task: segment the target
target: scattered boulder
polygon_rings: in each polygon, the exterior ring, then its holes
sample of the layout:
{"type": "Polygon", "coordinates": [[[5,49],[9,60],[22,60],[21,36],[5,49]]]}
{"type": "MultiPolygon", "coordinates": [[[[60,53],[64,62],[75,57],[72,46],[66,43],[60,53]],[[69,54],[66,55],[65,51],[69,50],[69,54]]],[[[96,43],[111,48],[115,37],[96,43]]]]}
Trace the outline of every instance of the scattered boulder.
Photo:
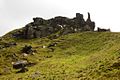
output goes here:
{"type": "Polygon", "coordinates": [[[15,73],[22,73],[28,71],[27,67],[30,67],[36,65],[36,63],[32,63],[25,60],[19,60],[21,61],[13,62],[12,61],[13,68],[16,69],[21,69],[15,73]]]}
{"type": "Polygon", "coordinates": [[[18,61],[16,62],[11,63],[13,64],[13,68],[16,69],[21,69],[15,73],[23,73],[29,70],[26,68],[27,61],[18,61]]]}
{"type": "Polygon", "coordinates": [[[110,29],[102,29],[98,27],[97,30],[99,32],[110,32],[110,29]]]}
{"type": "Polygon", "coordinates": [[[28,54],[24,53],[23,54],[24,57],[28,56],[28,54]]]}
{"type": "Polygon", "coordinates": [[[22,53],[29,54],[33,54],[31,53],[35,52],[32,48],[32,46],[28,46],[26,45],[22,48],[21,52],[22,50],[22,53]]]}
{"type": "Polygon", "coordinates": [[[23,60],[20,60],[22,61],[12,62],[14,70],[15,69],[20,69],[26,66],[28,62],[23,60]]]}

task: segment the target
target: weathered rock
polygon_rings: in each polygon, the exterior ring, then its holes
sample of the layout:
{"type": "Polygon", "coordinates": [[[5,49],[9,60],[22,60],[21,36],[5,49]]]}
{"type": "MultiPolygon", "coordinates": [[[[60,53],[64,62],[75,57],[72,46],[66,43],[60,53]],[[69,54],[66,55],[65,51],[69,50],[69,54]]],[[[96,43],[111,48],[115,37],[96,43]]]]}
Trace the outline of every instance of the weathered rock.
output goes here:
{"type": "Polygon", "coordinates": [[[110,32],[110,29],[102,29],[98,27],[97,30],[99,32],[110,32]]]}
{"type": "Polygon", "coordinates": [[[44,18],[38,18],[40,17],[33,18],[33,22],[30,23],[26,25],[23,29],[24,30],[22,30],[18,32],[15,33],[17,34],[14,34],[15,37],[26,38],[26,39],[37,38],[45,37],[57,32],[61,31],[60,35],[61,34],[64,35],[70,33],[76,32],[87,31],[94,31],[95,26],[95,22],[91,21],[90,14],[89,12],[88,15],[88,19],[85,21],[83,17],[83,14],[77,13],[76,12],[76,17],[75,17],[71,19],[66,17],[58,16],[54,18],[46,20],[42,19],[44,18]]]}
{"type": "Polygon", "coordinates": [[[36,65],[36,63],[32,63],[24,60],[19,60],[21,61],[13,62],[12,63],[14,69],[20,69],[15,73],[23,73],[29,70],[26,68],[29,67],[36,65]]]}
{"type": "Polygon", "coordinates": [[[11,64],[13,64],[13,68],[16,69],[20,69],[24,67],[25,67],[28,62],[26,61],[22,61],[24,60],[20,61],[14,62],[11,64]]]}
{"type": "Polygon", "coordinates": [[[21,51],[23,52],[21,53],[32,54],[33,53],[32,46],[29,46],[25,45],[21,51]]]}
{"type": "Polygon", "coordinates": [[[82,30],[82,29],[85,25],[85,21],[83,17],[83,14],[77,13],[76,14],[76,27],[78,30],[79,28],[81,32],[82,30]]]}
{"type": "Polygon", "coordinates": [[[90,17],[90,13],[88,11],[88,17],[86,21],[86,23],[84,27],[84,31],[94,31],[95,26],[95,22],[92,22],[90,17]]]}

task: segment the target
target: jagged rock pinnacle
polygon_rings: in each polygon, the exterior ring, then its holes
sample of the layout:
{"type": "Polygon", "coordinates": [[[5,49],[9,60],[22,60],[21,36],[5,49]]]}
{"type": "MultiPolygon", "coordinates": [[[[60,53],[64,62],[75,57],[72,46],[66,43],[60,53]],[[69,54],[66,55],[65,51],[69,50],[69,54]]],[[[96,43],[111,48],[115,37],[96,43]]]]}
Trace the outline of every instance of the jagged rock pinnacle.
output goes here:
{"type": "Polygon", "coordinates": [[[87,22],[91,22],[91,19],[89,11],[88,13],[88,17],[86,21],[87,22]]]}

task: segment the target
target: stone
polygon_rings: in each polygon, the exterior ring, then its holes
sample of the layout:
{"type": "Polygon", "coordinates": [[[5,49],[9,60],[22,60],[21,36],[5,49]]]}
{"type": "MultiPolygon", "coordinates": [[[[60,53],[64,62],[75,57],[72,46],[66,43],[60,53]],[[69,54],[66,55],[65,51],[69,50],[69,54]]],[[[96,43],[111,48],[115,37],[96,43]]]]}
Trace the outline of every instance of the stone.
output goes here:
{"type": "Polygon", "coordinates": [[[32,63],[25,60],[18,60],[20,61],[12,62],[12,64],[14,69],[20,69],[15,73],[23,73],[28,71],[27,67],[31,67],[35,65],[36,65],[36,63],[32,63]]]}
{"type": "Polygon", "coordinates": [[[22,53],[31,54],[33,53],[32,46],[28,46],[26,45],[22,48],[21,52],[22,50],[22,53]]]}
{"type": "Polygon", "coordinates": [[[24,57],[28,56],[28,54],[24,53],[23,54],[24,57]]]}
{"type": "Polygon", "coordinates": [[[97,30],[99,32],[110,32],[110,29],[102,29],[98,27],[97,30]]]}
{"type": "Polygon", "coordinates": [[[13,62],[12,62],[14,70],[15,69],[20,69],[24,67],[25,67],[28,62],[27,61],[19,60],[21,61],[13,62]]]}
{"type": "Polygon", "coordinates": [[[42,46],[42,48],[46,48],[46,46],[42,46]]]}

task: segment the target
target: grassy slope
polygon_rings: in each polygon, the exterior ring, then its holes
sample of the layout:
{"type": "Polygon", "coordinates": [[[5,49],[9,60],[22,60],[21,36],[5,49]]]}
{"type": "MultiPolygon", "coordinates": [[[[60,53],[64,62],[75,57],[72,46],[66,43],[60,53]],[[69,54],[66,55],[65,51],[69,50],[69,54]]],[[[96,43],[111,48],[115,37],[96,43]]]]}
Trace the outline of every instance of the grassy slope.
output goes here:
{"type": "Polygon", "coordinates": [[[2,49],[0,49],[0,80],[9,80],[7,79],[14,80],[20,79],[25,80],[32,80],[36,79],[43,80],[120,80],[120,76],[119,78],[120,72],[120,33],[104,32],[99,33],[97,32],[84,32],[80,33],[76,33],[62,36],[59,38],[52,40],[45,38],[40,39],[24,40],[4,38],[4,40],[0,43],[5,42],[16,41],[18,45],[13,47],[2,49]],[[25,73],[23,73],[15,74],[16,70],[12,69],[12,67],[11,62],[17,60],[23,60],[21,59],[26,59],[31,62],[34,62],[38,63],[34,66],[30,67],[28,67],[29,71],[25,73]],[[35,55],[29,55],[25,57],[22,56],[20,51],[25,44],[30,45],[32,45],[34,49],[38,50],[37,51],[35,55]],[[51,43],[53,43],[54,42],[58,42],[57,46],[53,47],[56,50],[53,52],[48,48],[42,48],[39,46],[47,46],[51,43]],[[10,56],[13,55],[14,53],[14,56],[10,56]]]}

